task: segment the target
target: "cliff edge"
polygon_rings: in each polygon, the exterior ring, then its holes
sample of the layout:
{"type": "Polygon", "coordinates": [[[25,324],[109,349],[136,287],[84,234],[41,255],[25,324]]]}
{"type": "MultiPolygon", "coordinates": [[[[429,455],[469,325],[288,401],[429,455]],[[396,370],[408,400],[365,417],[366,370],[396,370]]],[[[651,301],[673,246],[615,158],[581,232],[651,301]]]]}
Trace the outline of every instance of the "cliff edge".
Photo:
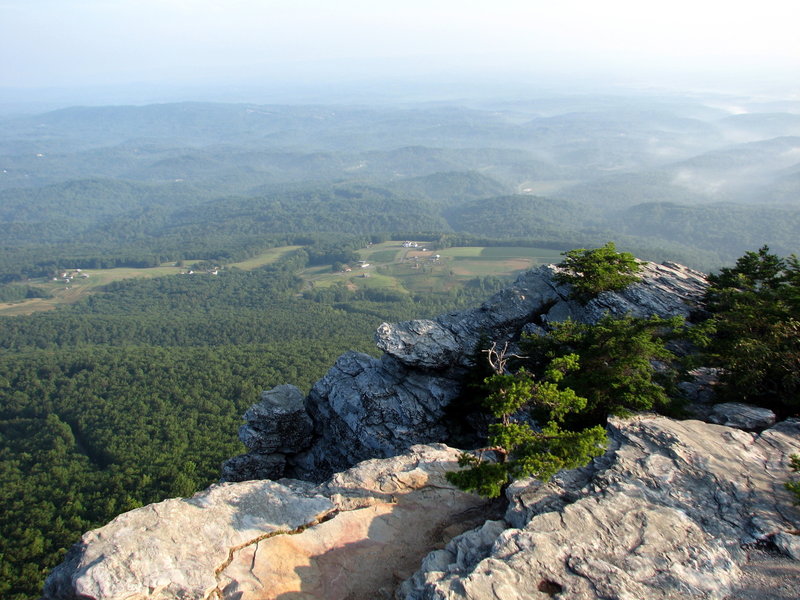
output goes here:
{"type": "Polygon", "coordinates": [[[800,421],[790,420],[756,432],[694,420],[678,421],[651,414],[609,421],[609,450],[586,467],[560,473],[549,483],[518,481],[507,490],[508,509],[453,488],[443,474],[457,468],[458,451],[439,443],[449,435],[445,409],[458,395],[481,337],[514,344],[523,331],[535,333],[567,317],[592,324],[605,313],[689,317],[706,289],[703,275],[671,263],[645,266],[642,280],[619,293],[605,292],[584,306],[569,300],[568,289],[553,282],[554,266],[532,270],[476,309],[378,328],[377,343],[384,353],[380,360],[353,352],[344,354],[306,397],[291,385],[264,392],[261,401],[248,411],[240,436],[250,451],[225,463],[222,483],[187,499],[172,499],[123,514],[105,526],[84,535],[48,579],[43,598],[65,600],[279,599],[372,600],[536,599],[589,600],[796,598],[800,582],[800,512],[783,486],[789,472],[789,455],[800,452],[800,421]]]}

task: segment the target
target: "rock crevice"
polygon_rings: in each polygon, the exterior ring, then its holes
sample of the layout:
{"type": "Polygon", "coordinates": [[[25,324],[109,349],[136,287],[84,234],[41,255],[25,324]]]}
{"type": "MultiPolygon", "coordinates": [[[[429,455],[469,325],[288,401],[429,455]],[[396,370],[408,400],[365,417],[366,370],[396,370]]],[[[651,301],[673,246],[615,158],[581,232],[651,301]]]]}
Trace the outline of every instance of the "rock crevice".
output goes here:
{"type": "Polygon", "coordinates": [[[557,582],[562,597],[577,600],[652,598],[668,600],[737,598],[747,584],[745,572],[751,560],[752,548],[765,543],[773,544],[784,553],[784,578],[762,584],[795,589],[800,582],[800,565],[790,560],[800,514],[783,485],[788,473],[789,456],[800,451],[800,419],[783,422],[759,435],[699,421],[675,421],[658,415],[611,421],[609,431],[615,446],[593,466],[561,474],[546,485],[534,481],[518,482],[509,489],[508,529],[486,525],[495,535],[472,531],[451,541],[445,549],[428,556],[417,573],[399,587],[395,598],[406,600],[467,598],[471,600],[495,599],[495,590],[503,587],[509,600],[547,598],[549,593],[538,588],[541,581],[557,582]],[[466,562],[461,556],[473,551],[473,560],[466,562]],[[565,492],[576,499],[568,503],[563,501],[565,492]]]}
{"type": "Polygon", "coordinates": [[[584,468],[561,472],[551,482],[517,481],[507,489],[507,510],[452,487],[444,474],[457,468],[458,451],[435,442],[448,438],[445,410],[458,394],[481,337],[501,343],[516,341],[523,330],[536,335],[565,317],[592,324],[606,313],[689,317],[706,284],[701,274],[670,263],[644,266],[643,280],[621,292],[603,294],[584,305],[569,300],[567,287],[554,284],[552,266],[530,271],[476,309],[425,320],[380,326],[376,337],[385,354],[379,359],[353,352],[345,353],[305,397],[293,386],[278,386],[247,412],[240,434],[250,452],[227,462],[222,476],[227,479],[279,478],[286,473],[303,479],[258,480],[219,484],[186,500],[169,500],[121,515],[104,527],[86,534],[48,579],[43,597],[48,600],[171,600],[313,598],[329,600],[502,600],[562,598],[566,600],[725,600],[795,598],[800,582],[800,514],[782,485],[789,473],[789,455],[800,451],[800,420],[772,425],[772,416],[741,406],[707,407],[716,377],[712,370],[699,370],[685,388],[698,399],[700,415],[753,431],[695,421],[677,421],[654,415],[610,420],[608,451],[584,468]]]}
{"type": "MultiPolygon", "coordinates": [[[[296,445],[272,455],[261,449],[275,443],[269,432],[261,432],[257,421],[249,419],[240,436],[251,452],[228,461],[223,471],[223,480],[236,481],[254,478],[287,476],[318,481],[368,458],[396,456],[412,445],[446,441],[450,435],[445,409],[459,396],[464,375],[473,365],[480,341],[517,342],[522,332],[540,333],[554,322],[568,318],[593,324],[605,314],[670,317],[678,314],[688,318],[707,286],[703,274],[679,265],[643,263],[641,281],[619,292],[606,292],[584,305],[569,299],[569,286],[556,283],[553,278],[559,267],[543,266],[520,275],[512,285],[491,297],[478,308],[443,315],[438,318],[380,325],[375,342],[384,353],[379,359],[351,351],[341,356],[326,375],[315,384],[304,401],[304,409],[312,426],[305,448],[296,445]]],[[[264,414],[264,420],[270,418],[266,410],[253,408],[253,415],[264,414]]]]}

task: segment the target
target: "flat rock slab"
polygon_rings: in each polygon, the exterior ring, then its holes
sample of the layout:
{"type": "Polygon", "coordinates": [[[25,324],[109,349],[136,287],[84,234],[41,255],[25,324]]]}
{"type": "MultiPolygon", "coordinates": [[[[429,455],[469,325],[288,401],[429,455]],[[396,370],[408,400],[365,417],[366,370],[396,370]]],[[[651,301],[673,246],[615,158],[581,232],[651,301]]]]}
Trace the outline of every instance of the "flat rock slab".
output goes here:
{"type": "Polygon", "coordinates": [[[223,588],[223,597],[241,600],[269,600],[290,597],[294,600],[375,600],[379,598],[391,598],[396,585],[414,572],[427,551],[443,546],[451,537],[477,525],[487,517],[476,500],[454,491],[427,489],[396,497],[395,503],[380,502],[371,506],[342,513],[335,518],[297,535],[271,537],[238,552],[235,559],[221,574],[222,579],[231,579],[223,588]]]}
{"type": "Polygon", "coordinates": [[[400,587],[397,597],[405,600],[458,599],[481,600],[545,600],[552,597],[573,600],[730,600],[767,587],[800,590],[800,562],[789,560],[800,521],[800,511],[783,485],[790,475],[789,455],[800,452],[800,420],[785,421],[759,435],[699,421],[674,421],[664,417],[646,416],[611,422],[612,449],[595,463],[595,472],[580,478],[544,485],[532,482],[527,490],[516,488],[507,520],[521,526],[504,530],[488,541],[471,532],[455,539],[443,550],[425,559],[422,569],[400,587]],[[760,565],[754,553],[771,544],[785,547],[778,580],[760,565]],[[570,487],[569,481],[579,481],[580,489],[570,487]]]}
{"type": "Polygon", "coordinates": [[[330,499],[315,493],[303,495],[281,484],[270,481],[251,481],[217,485],[188,499],[173,499],[124,513],[103,527],[85,534],[63,563],[56,568],[45,583],[44,598],[89,598],[97,600],[128,600],[180,598],[184,600],[203,600],[218,588],[217,571],[230,560],[232,552],[267,536],[294,531],[314,524],[337,509],[330,499]]]}
{"type": "Polygon", "coordinates": [[[731,402],[718,404],[713,407],[707,421],[714,423],[751,431],[762,430],[775,424],[776,420],[776,416],[774,412],[769,409],[741,403],[735,403],[731,402]]]}
{"type": "Polygon", "coordinates": [[[368,600],[390,595],[398,582],[411,574],[428,552],[443,545],[452,537],[485,521],[489,504],[483,499],[457,490],[445,480],[444,472],[457,469],[458,451],[438,444],[412,447],[406,454],[391,459],[366,461],[318,486],[296,480],[242,482],[218,485],[191,498],[164,501],[121,515],[102,528],[86,533],[67,558],[49,577],[44,590],[44,599],[143,600],[174,600],[303,598],[368,600]]]}

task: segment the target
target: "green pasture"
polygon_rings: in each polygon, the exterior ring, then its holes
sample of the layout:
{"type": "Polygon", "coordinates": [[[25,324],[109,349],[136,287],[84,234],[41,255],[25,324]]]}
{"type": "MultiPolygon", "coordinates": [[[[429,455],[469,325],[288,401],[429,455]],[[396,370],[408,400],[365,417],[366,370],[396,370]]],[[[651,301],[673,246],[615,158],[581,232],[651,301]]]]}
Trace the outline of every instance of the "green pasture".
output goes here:
{"type": "Polygon", "coordinates": [[[89,276],[85,279],[79,275],[70,282],[42,279],[29,283],[45,290],[53,296],[49,298],[37,298],[15,303],[0,303],[0,316],[11,316],[24,315],[55,309],[58,305],[72,304],[101,287],[115,281],[136,278],[152,278],[181,273],[186,268],[180,268],[171,264],[148,268],[134,268],[88,269],[81,272],[89,276]]]}
{"type": "MultiPolygon", "coordinates": [[[[560,251],[542,248],[514,247],[457,247],[434,251],[402,247],[402,241],[390,241],[360,249],[359,254],[371,266],[364,268],[351,264],[352,272],[332,272],[331,265],[316,266],[303,270],[300,274],[310,287],[325,288],[340,282],[353,289],[388,289],[417,293],[443,293],[461,285],[467,280],[480,276],[510,277],[521,271],[543,264],[561,261],[560,251]],[[437,261],[432,258],[435,254],[441,255],[437,261]]],[[[68,284],[44,280],[31,283],[48,291],[53,298],[27,300],[15,303],[0,304],[0,316],[24,315],[53,309],[59,305],[74,303],[106,284],[124,279],[160,277],[184,272],[187,268],[168,263],[154,268],[120,268],[83,271],[90,276],[85,278],[78,277],[68,284]]],[[[257,256],[228,266],[246,270],[251,270],[271,263],[301,246],[285,246],[269,249],[257,256]]]]}
{"type": "Polygon", "coordinates": [[[427,250],[423,252],[421,248],[403,248],[401,241],[389,241],[359,250],[359,254],[370,266],[363,269],[352,264],[352,272],[332,272],[330,266],[318,266],[304,270],[301,275],[309,285],[318,288],[325,288],[338,283],[344,283],[352,290],[385,288],[414,293],[444,293],[463,285],[467,280],[484,276],[510,277],[541,264],[558,262],[562,259],[560,250],[525,247],[456,247],[439,250],[427,250]],[[433,259],[438,254],[440,259],[433,259]]]}
{"type": "MultiPolygon", "coordinates": [[[[46,290],[53,297],[44,299],[36,298],[14,303],[0,303],[0,316],[9,316],[24,315],[53,309],[60,305],[75,303],[88,294],[109,283],[125,279],[150,278],[179,274],[186,271],[188,267],[179,267],[172,263],[166,263],[157,267],[143,268],[88,269],[81,272],[89,278],[77,277],[68,283],[46,279],[31,282],[31,284],[46,290]]],[[[284,246],[269,249],[262,253],[247,260],[227,265],[244,270],[251,270],[274,262],[291,251],[302,247],[300,246],[284,246]]],[[[186,259],[183,264],[190,265],[194,260],[186,259]]],[[[331,267],[322,267],[329,272],[331,267]]],[[[205,276],[202,272],[196,276],[205,276]]]]}
{"type": "Polygon", "coordinates": [[[303,247],[301,246],[281,246],[283,247],[270,248],[261,254],[241,262],[233,263],[227,266],[238,268],[242,270],[250,270],[270,264],[276,261],[289,252],[303,247]]]}
{"type": "Polygon", "coordinates": [[[562,261],[561,250],[548,249],[544,248],[516,247],[486,247],[481,250],[480,255],[483,258],[528,258],[535,259],[542,264],[562,261]]]}

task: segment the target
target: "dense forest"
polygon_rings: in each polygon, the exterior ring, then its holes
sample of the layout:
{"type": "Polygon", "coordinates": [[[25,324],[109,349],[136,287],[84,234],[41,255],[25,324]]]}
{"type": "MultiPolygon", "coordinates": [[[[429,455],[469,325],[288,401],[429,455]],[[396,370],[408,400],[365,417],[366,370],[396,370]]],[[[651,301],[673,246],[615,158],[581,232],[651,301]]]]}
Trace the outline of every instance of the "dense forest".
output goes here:
{"type": "MultiPolygon", "coordinates": [[[[708,271],[731,265],[746,251],[765,244],[782,257],[800,251],[799,120],[786,112],[777,132],[771,106],[750,105],[750,115],[730,115],[715,99],[641,97],[553,97],[493,105],[388,107],[231,105],[191,103],[132,107],[78,107],[0,121],[0,302],[16,306],[48,296],[47,282],[65,269],[151,268],[166,264],[222,268],[216,276],[166,276],[115,281],[49,311],[0,318],[0,596],[12,600],[37,598],[44,577],[84,531],[102,524],[120,512],[168,497],[188,495],[217,480],[221,461],[242,451],[236,435],[242,414],[267,387],[290,382],[305,390],[347,349],[375,352],[371,337],[379,322],[426,317],[477,304],[505,283],[493,273],[431,289],[306,285],[300,275],[314,268],[330,272],[357,261],[364,248],[389,240],[416,239],[439,251],[458,246],[564,249],[600,246],[608,241],[647,260],[674,260],[708,271]],[[252,269],[226,268],[281,246],[293,248],[271,263],[252,269]]],[[[711,347],[708,356],[723,356],[723,348],[711,347]]],[[[792,262],[784,272],[797,276],[792,262]]]]}
{"type": "Polygon", "coordinates": [[[251,271],[233,271],[217,277],[168,277],[117,283],[77,304],[55,311],[4,319],[0,331],[0,463],[4,484],[0,492],[3,570],[0,592],[4,598],[35,598],[47,571],[60,561],[65,549],[87,530],[107,521],[120,512],[168,497],[188,495],[218,479],[221,461],[244,450],[236,438],[242,415],[263,390],[288,381],[307,390],[346,348],[374,352],[371,336],[383,317],[399,320],[475,304],[496,288],[475,285],[448,297],[397,298],[392,302],[377,302],[353,293],[333,304],[299,297],[295,271],[308,262],[308,253],[299,252],[274,265],[251,271]]]}

